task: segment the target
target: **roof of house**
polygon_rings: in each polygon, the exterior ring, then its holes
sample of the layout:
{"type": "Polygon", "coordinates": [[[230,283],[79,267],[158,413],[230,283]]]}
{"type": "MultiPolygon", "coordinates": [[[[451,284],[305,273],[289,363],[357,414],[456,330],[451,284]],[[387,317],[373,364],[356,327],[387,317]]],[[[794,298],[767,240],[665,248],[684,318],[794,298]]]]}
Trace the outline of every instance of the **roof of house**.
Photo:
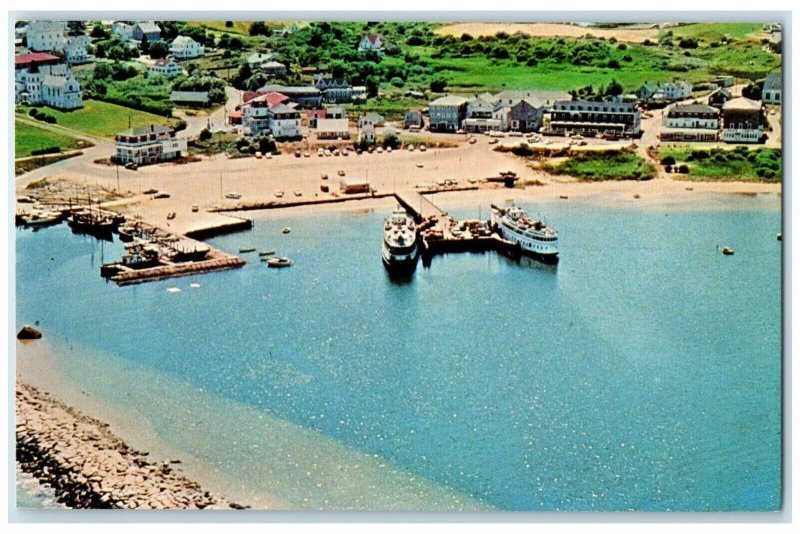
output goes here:
{"type": "Polygon", "coordinates": [[[270,106],[270,111],[274,114],[297,113],[296,109],[287,105],[282,103],[279,103],[273,106],[270,106]]]}
{"type": "Polygon", "coordinates": [[[179,35],[173,40],[172,45],[175,46],[190,46],[199,44],[195,40],[188,36],[179,35]]]}
{"type": "Polygon", "coordinates": [[[763,90],[774,90],[781,89],[782,83],[781,79],[780,74],[776,73],[769,73],[764,81],[763,90]]]}
{"type": "Polygon", "coordinates": [[[431,102],[429,106],[460,106],[467,103],[469,100],[461,96],[455,95],[448,95],[439,98],[431,102]]]}
{"type": "Polygon", "coordinates": [[[572,98],[569,93],[562,91],[549,91],[527,90],[504,90],[494,95],[493,100],[502,100],[519,101],[525,99],[536,107],[540,107],[543,105],[547,105],[559,100],[566,100],[572,98]]]}
{"type": "Polygon", "coordinates": [[[286,68],[285,65],[279,62],[275,61],[269,61],[261,65],[262,68],[286,68]]]}
{"type": "Polygon", "coordinates": [[[15,68],[30,66],[29,65],[46,62],[59,61],[62,59],[57,56],[42,52],[37,52],[33,53],[21,54],[15,56],[15,68]]]}
{"type": "Polygon", "coordinates": [[[208,91],[172,91],[170,97],[170,101],[193,102],[199,102],[204,103],[208,102],[209,98],[208,91]]]}
{"type": "Polygon", "coordinates": [[[730,100],[726,102],[723,106],[723,110],[760,110],[762,106],[761,102],[756,101],[743,97],[739,97],[730,100]]]}
{"type": "Polygon", "coordinates": [[[151,124],[151,125],[140,127],[130,129],[120,133],[117,135],[126,136],[138,136],[145,135],[151,133],[168,133],[173,131],[170,127],[163,125],[157,125],[151,124]]]}
{"type": "Polygon", "coordinates": [[[271,60],[275,55],[271,53],[263,53],[257,52],[252,54],[245,60],[249,63],[259,63],[271,60]]]}
{"type": "Polygon", "coordinates": [[[727,98],[731,98],[731,93],[728,89],[724,88],[720,88],[713,91],[713,92],[709,94],[709,98],[710,98],[715,95],[721,95],[726,97],[727,98]]]}
{"type": "Polygon", "coordinates": [[[384,121],[384,117],[376,112],[370,112],[361,117],[361,121],[373,122],[375,123],[384,121]]]}
{"type": "Polygon", "coordinates": [[[374,45],[381,38],[376,34],[370,34],[366,35],[366,37],[370,42],[370,43],[374,45]]]}
{"type": "Polygon", "coordinates": [[[46,74],[42,81],[42,85],[45,86],[63,87],[67,82],[67,77],[49,74],[46,74]]]}
{"type": "Polygon", "coordinates": [[[286,95],[293,94],[313,95],[316,96],[320,94],[320,90],[313,86],[287,86],[275,84],[267,84],[260,88],[259,92],[263,93],[270,92],[279,92],[286,95]]]}
{"type": "Polygon", "coordinates": [[[154,62],[153,66],[162,66],[173,65],[177,66],[177,63],[171,58],[165,58],[163,59],[159,59],[154,62]]]}
{"type": "Polygon", "coordinates": [[[325,118],[327,113],[327,109],[313,109],[311,110],[307,110],[307,117],[310,118],[325,118]]]}
{"type": "Polygon", "coordinates": [[[158,32],[160,34],[161,30],[159,26],[155,22],[149,21],[143,21],[145,22],[140,22],[135,25],[144,33],[154,33],[158,32]]]}
{"type": "Polygon", "coordinates": [[[319,118],[317,122],[317,132],[344,132],[349,130],[349,124],[347,119],[335,119],[319,118]]]}
{"type": "Polygon", "coordinates": [[[704,104],[690,104],[682,105],[678,104],[680,105],[676,105],[669,110],[669,113],[675,112],[682,113],[707,113],[718,114],[718,109],[704,104]]]}

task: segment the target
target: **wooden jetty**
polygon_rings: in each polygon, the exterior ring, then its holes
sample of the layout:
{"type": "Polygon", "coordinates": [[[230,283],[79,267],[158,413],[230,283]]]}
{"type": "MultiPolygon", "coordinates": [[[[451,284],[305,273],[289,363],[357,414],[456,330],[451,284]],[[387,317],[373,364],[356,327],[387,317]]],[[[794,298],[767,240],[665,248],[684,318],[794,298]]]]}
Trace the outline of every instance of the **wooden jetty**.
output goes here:
{"type": "Polygon", "coordinates": [[[169,263],[154,267],[139,269],[125,268],[108,279],[120,285],[125,285],[141,283],[215,271],[239,268],[246,262],[237,256],[225,255],[220,257],[213,257],[200,261],[193,261],[178,263],[169,263]]]}
{"type": "Polygon", "coordinates": [[[407,210],[415,219],[417,223],[433,218],[443,219],[447,214],[419,192],[415,191],[405,191],[393,194],[401,206],[407,210]]]}

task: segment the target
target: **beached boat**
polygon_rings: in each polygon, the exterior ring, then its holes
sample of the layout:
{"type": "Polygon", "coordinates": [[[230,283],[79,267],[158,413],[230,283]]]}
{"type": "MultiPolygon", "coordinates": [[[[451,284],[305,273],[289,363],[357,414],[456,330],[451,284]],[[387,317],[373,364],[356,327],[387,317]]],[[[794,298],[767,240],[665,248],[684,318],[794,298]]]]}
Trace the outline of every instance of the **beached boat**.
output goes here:
{"type": "Polygon", "coordinates": [[[284,257],[278,258],[270,258],[267,262],[267,266],[271,268],[279,268],[288,267],[292,265],[292,260],[288,258],[284,257]]]}
{"type": "Polygon", "coordinates": [[[381,250],[383,263],[389,271],[410,271],[414,269],[418,255],[416,225],[413,219],[404,209],[398,208],[384,221],[384,232],[381,250]]]}
{"type": "Polygon", "coordinates": [[[501,237],[519,245],[522,252],[546,263],[556,263],[558,259],[558,235],[555,229],[548,225],[542,220],[531,219],[520,207],[513,207],[505,209],[492,205],[491,225],[501,237]]]}
{"type": "Polygon", "coordinates": [[[38,227],[51,225],[60,222],[62,218],[62,214],[60,212],[46,211],[36,211],[29,213],[20,215],[20,222],[24,225],[34,227],[38,227]]]}

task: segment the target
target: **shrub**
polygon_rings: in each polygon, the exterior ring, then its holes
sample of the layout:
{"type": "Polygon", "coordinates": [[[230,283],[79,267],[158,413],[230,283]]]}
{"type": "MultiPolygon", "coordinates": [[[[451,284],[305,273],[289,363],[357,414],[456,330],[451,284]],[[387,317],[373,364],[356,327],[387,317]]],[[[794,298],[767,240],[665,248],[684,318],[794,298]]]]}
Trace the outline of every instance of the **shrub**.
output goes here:
{"type": "Polygon", "coordinates": [[[665,172],[670,173],[672,173],[673,168],[672,165],[666,165],[665,168],[665,172]]]}
{"type": "Polygon", "coordinates": [[[608,62],[608,68],[617,69],[621,68],[620,67],[620,63],[615,59],[613,59],[608,62]]]}
{"type": "Polygon", "coordinates": [[[32,156],[43,155],[57,153],[61,152],[60,147],[56,146],[49,147],[40,149],[32,150],[31,153],[32,156]]]}
{"type": "Polygon", "coordinates": [[[212,135],[211,131],[207,128],[205,128],[200,131],[199,136],[199,140],[201,141],[205,141],[211,139],[212,135]]]}
{"type": "Polygon", "coordinates": [[[661,164],[664,165],[673,165],[677,162],[673,156],[669,155],[661,159],[661,164]]]}
{"type": "Polygon", "coordinates": [[[684,164],[681,164],[678,168],[678,172],[679,172],[682,174],[687,174],[689,173],[689,169],[688,165],[684,164]]]}
{"type": "Polygon", "coordinates": [[[40,112],[39,111],[37,108],[33,108],[29,111],[28,115],[34,118],[38,118],[40,112]]]}

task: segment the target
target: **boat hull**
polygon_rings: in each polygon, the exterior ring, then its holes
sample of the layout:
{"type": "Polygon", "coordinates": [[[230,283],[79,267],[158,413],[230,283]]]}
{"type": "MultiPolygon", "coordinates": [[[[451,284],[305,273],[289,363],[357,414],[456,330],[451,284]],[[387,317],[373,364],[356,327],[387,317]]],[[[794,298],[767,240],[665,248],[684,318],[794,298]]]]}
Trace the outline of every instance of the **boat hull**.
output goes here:
{"type": "Polygon", "coordinates": [[[418,248],[416,244],[408,251],[401,254],[394,253],[384,244],[382,247],[382,261],[386,269],[394,273],[406,273],[415,271],[418,258],[418,248]]]}

